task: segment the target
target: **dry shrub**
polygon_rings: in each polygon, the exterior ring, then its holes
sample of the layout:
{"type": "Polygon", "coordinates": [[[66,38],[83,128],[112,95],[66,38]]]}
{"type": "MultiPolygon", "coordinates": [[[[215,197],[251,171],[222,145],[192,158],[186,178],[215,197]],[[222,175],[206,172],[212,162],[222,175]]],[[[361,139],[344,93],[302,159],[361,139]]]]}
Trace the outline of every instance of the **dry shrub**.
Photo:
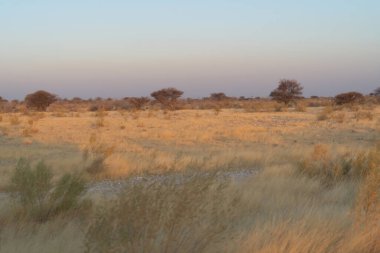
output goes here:
{"type": "Polygon", "coordinates": [[[136,120],[139,119],[140,115],[138,111],[132,111],[131,114],[132,119],[136,120]]]}
{"type": "Polygon", "coordinates": [[[331,117],[338,123],[344,123],[344,122],[346,118],[346,114],[343,112],[339,112],[335,114],[331,117]]]}
{"type": "Polygon", "coordinates": [[[29,118],[31,119],[28,119],[27,124],[22,131],[22,136],[25,137],[31,137],[33,134],[38,133],[38,129],[35,127],[34,126],[34,122],[35,122],[33,118],[29,118]]]}
{"type": "Polygon", "coordinates": [[[372,121],[374,118],[374,114],[370,111],[357,111],[356,113],[355,111],[354,117],[357,121],[362,120],[368,120],[372,121]]]}
{"type": "Polygon", "coordinates": [[[11,125],[19,125],[21,122],[18,116],[16,115],[11,115],[9,119],[11,125]]]}
{"type": "Polygon", "coordinates": [[[368,223],[376,223],[380,222],[380,157],[380,144],[378,147],[368,153],[367,157],[362,157],[359,159],[357,159],[357,163],[361,164],[365,164],[366,170],[365,177],[361,185],[357,199],[356,208],[356,212],[357,220],[361,222],[363,221],[368,223]]]}
{"type": "Polygon", "coordinates": [[[128,101],[133,107],[135,110],[140,110],[144,108],[150,101],[150,99],[146,97],[134,97],[136,98],[130,98],[128,101]]]}
{"type": "Polygon", "coordinates": [[[25,127],[22,131],[22,136],[25,137],[30,137],[34,134],[38,133],[38,129],[31,127],[25,127]]]}
{"type": "Polygon", "coordinates": [[[234,215],[234,206],[239,202],[239,194],[232,195],[227,193],[227,185],[215,179],[213,174],[196,174],[182,176],[174,175],[145,184],[133,183],[129,184],[124,192],[114,204],[105,211],[103,206],[94,219],[86,235],[87,252],[100,252],[104,253],[111,252],[115,253],[121,252],[207,252],[219,242],[223,241],[223,235],[230,225],[234,215]]]}
{"type": "Polygon", "coordinates": [[[100,128],[100,127],[104,127],[105,125],[105,117],[107,116],[107,112],[106,112],[102,109],[100,109],[96,111],[95,116],[96,118],[95,123],[95,127],[100,128]]]}
{"type": "Polygon", "coordinates": [[[274,111],[277,112],[282,112],[287,111],[287,107],[282,104],[276,104],[274,107],[274,111]]]}
{"type": "Polygon", "coordinates": [[[297,103],[295,109],[295,111],[300,112],[306,112],[306,108],[307,109],[305,104],[303,103],[297,103]]]}
{"type": "Polygon", "coordinates": [[[219,115],[222,109],[218,106],[217,106],[212,110],[214,110],[214,114],[217,115],[219,115]]]}
{"type": "Polygon", "coordinates": [[[90,174],[98,174],[103,172],[107,169],[106,162],[105,164],[106,159],[114,153],[114,146],[108,146],[98,140],[96,134],[92,134],[90,138],[89,143],[86,147],[84,147],[82,156],[84,161],[89,163],[85,168],[86,171],[90,174]]]}
{"type": "Polygon", "coordinates": [[[380,150],[377,149],[366,152],[360,152],[356,154],[348,153],[340,155],[333,155],[327,145],[317,144],[308,158],[302,160],[298,165],[298,171],[309,176],[321,178],[327,182],[330,182],[340,180],[347,178],[354,178],[361,179],[366,177],[370,172],[373,165],[380,166],[376,157],[380,155],[380,150]]]}
{"type": "Polygon", "coordinates": [[[330,115],[332,114],[334,110],[332,106],[328,106],[324,107],[322,111],[317,115],[317,120],[320,121],[326,120],[329,119],[330,115]]]}

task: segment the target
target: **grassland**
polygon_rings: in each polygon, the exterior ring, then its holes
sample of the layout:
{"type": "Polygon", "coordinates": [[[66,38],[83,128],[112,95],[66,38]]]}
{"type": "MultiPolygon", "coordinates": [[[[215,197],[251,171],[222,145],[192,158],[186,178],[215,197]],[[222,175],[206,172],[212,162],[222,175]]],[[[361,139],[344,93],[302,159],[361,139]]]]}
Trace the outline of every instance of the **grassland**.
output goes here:
{"type": "Polygon", "coordinates": [[[1,229],[0,252],[170,252],[380,252],[379,227],[380,148],[375,148],[380,138],[380,106],[338,107],[308,107],[277,112],[273,111],[252,112],[244,109],[162,111],[158,110],[134,111],[68,111],[2,113],[0,123],[0,174],[1,204],[0,221],[1,229]],[[124,192],[111,199],[87,194],[83,198],[92,199],[92,207],[57,216],[43,223],[14,217],[12,213],[18,204],[7,195],[9,180],[19,157],[26,157],[35,162],[43,158],[52,168],[54,181],[67,172],[80,172],[90,185],[107,180],[126,180],[138,176],[183,175],[190,179],[179,183],[176,176],[162,182],[127,184],[124,192]],[[220,180],[217,174],[223,171],[237,172],[249,170],[257,172],[238,180],[220,180]],[[91,170],[95,160],[99,162],[97,170],[91,170]]]}

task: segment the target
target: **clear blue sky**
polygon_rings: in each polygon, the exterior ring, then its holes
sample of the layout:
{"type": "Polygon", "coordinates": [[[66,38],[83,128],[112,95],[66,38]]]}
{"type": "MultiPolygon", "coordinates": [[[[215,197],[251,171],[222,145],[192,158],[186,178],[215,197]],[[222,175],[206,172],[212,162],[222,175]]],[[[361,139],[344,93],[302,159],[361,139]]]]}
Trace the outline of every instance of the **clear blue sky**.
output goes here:
{"type": "Polygon", "coordinates": [[[206,96],[212,92],[224,92],[228,95],[267,96],[281,78],[293,78],[299,80],[305,88],[305,95],[334,95],[339,92],[354,90],[368,93],[380,85],[380,0],[316,0],[312,1],[278,0],[257,1],[253,0],[170,0],[145,0],[133,1],[123,0],[0,0],[0,96],[8,98],[23,98],[26,93],[43,88],[64,97],[116,97],[149,95],[155,89],[171,86],[184,90],[186,96],[197,97],[206,96]]]}

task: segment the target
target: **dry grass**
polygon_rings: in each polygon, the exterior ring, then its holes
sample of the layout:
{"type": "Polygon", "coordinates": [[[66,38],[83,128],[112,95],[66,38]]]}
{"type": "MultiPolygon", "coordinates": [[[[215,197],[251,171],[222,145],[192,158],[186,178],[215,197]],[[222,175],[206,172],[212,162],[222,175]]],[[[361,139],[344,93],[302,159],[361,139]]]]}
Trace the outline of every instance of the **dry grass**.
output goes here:
{"type": "Polygon", "coordinates": [[[310,143],[324,143],[345,146],[358,138],[364,138],[358,142],[358,147],[365,147],[369,142],[370,134],[375,135],[380,112],[379,107],[371,112],[372,118],[361,116],[360,121],[356,121],[358,112],[345,111],[343,116],[343,112],[330,112],[330,109],[309,108],[305,111],[298,109],[298,112],[253,112],[249,113],[239,110],[224,109],[217,112],[206,110],[187,110],[172,112],[153,111],[127,112],[107,112],[102,111],[81,113],[80,117],[74,114],[56,117],[53,112],[38,116],[26,116],[18,114],[5,114],[4,118],[19,118],[20,126],[9,124],[9,120],[3,120],[0,125],[11,136],[21,136],[30,140],[51,144],[63,142],[76,145],[82,149],[88,147],[91,136],[96,135],[99,142],[114,148],[113,154],[108,156],[104,161],[108,168],[104,176],[115,177],[121,177],[137,173],[176,170],[183,170],[194,165],[206,168],[213,168],[230,163],[237,159],[245,160],[249,153],[254,157],[273,150],[273,146],[285,148],[296,145],[300,149],[310,149],[310,143]],[[323,114],[333,114],[322,121],[314,121],[323,109],[323,114]],[[343,135],[336,138],[346,143],[336,143],[327,135],[343,135]],[[201,162],[209,157],[206,164],[201,162]],[[207,150],[206,154],[200,150],[207,150]],[[334,124],[338,122],[346,124],[334,124]],[[33,124],[27,123],[32,120],[33,124]]]}
{"type": "MultiPolygon", "coordinates": [[[[26,113],[3,113],[0,130],[9,136],[0,138],[0,188],[0,252],[87,252],[166,252],[351,252],[376,253],[380,251],[379,230],[380,214],[380,170],[379,151],[374,144],[380,137],[380,108],[362,106],[349,108],[333,107],[316,99],[313,103],[327,107],[307,107],[310,101],[301,101],[298,108],[280,108],[281,112],[275,112],[276,103],[270,102],[270,113],[260,101],[248,102],[245,109],[199,110],[184,110],[167,112],[151,109],[146,111],[78,112],[60,108],[60,113],[52,111],[42,114],[26,113]],[[12,220],[13,200],[3,196],[5,186],[20,155],[34,160],[43,158],[52,166],[53,182],[67,172],[86,171],[88,179],[97,180],[131,177],[136,174],[159,174],[170,179],[146,184],[129,184],[124,193],[112,199],[91,195],[97,207],[77,214],[55,218],[43,224],[22,220],[12,220]],[[220,180],[213,172],[224,171],[239,171],[243,169],[260,169],[260,173],[245,177],[239,181],[220,180]],[[25,129],[39,130],[25,135],[25,129]],[[17,117],[19,124],[12,124],[11,119],[17,117]]],[[[231,107],[237,101],[227,101],[231,107]]]]}

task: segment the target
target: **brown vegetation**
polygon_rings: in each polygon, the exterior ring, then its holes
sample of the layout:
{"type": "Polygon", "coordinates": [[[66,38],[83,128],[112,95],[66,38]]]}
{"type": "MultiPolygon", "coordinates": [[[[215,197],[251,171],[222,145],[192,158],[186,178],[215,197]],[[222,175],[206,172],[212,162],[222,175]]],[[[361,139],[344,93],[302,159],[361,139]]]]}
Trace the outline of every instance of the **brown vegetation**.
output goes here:
{"type": "Polygon", "coordinates": [[[53,103],[57,100],[57,96],[45,91],[41,90],[40,90],[26,96],[25,98],[25,102],[27,107],[33,109],[40,111],[45,111],[49,105],[53,103]]]}
{"type": "Polygon", "coordinates": [[[287,105],[291,102],[295,101],[295,99],[297,99],[301,98],[303,88],[299,82],[295,80],[282,79],[279,83],[278,87],[270,93],[270,97],[279,102],[283,102],[287,105]]]}
{"type": "Polygon", "coordinates": [[[176,106],[177,100],[178,98],[182,96],[183,92],[183,91],[178,90],[175,88],[165,88],[151,93],[151,96],[154,98],[166,108],[169,109],[174,110],[176,106]]]}
{"type": "Polygon", "coordinates": [[[364,97],[361,93],[355,92],[349,92],[345,93],[339,94],[335,96],[334,100],[337,105],[350,104],[363,102],[364,101],[364,97]]]}

